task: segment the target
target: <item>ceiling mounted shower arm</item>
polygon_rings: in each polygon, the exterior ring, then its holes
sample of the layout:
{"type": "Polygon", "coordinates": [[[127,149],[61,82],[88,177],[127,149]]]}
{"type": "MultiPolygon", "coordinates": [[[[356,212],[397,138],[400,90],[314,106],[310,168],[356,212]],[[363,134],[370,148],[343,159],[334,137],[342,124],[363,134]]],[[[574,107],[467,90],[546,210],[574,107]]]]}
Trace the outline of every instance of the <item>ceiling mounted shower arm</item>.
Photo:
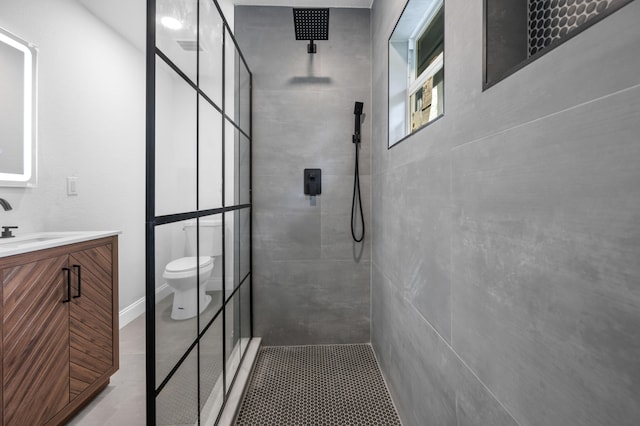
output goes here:
{"type": "Polygon", "coordinates": [[[309,40],[310,42],[307,46],[307,53],[313,54],[317,53],[317,47],[314,43],[314,40],[309,40]]]}
{"type": "Polygon", "coordinates": [[[317,45],[313,42],[320,40],[328,40],[329,12],[329,8],[324,8],[320,9],[316,8],[311,9],[307,8],[302,9],[294,7],[293,11],[294,25],[296,40],[307,40],[310,42],[307,46],[307,53],[313,54],[317,53],[317,45]]]}

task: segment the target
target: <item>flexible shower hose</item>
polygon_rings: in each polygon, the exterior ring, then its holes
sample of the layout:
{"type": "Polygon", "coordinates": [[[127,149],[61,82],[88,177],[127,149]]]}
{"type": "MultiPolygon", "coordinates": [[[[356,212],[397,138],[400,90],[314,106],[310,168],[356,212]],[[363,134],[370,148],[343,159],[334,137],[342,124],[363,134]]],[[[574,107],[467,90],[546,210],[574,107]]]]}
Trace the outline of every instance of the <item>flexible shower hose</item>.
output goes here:
{"type": "Polygon", "coordinates": [[[354,143],[355,147],[355,157],[354,180],[354,187],[352,200],[351,219],[351,230],[352,236],[355,242],[359,242],[363,241],[365,234],[365,227],[362,204],[361,197],[360,185],[359,176],[359,151],[360,145],[359,141],[354,143]],[[357,219],[356,204],[356,192],[357,194],[358,204],[362,226],[362,230],[360,238],[357,237],[355,231],[355,227],[357,219]]]}

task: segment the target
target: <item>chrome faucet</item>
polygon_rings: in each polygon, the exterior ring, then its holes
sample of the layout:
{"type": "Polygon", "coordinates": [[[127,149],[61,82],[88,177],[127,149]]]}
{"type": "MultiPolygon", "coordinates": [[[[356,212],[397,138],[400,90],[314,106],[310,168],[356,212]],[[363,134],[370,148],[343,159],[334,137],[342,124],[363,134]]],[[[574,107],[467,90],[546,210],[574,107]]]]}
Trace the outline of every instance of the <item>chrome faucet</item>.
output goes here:
{"type": "Polygon", "coordinates": [[[2,198],[0,198],[0,204],[5,211],[9,211],[13,209],[12,208],[8,201],[2,198]]]}

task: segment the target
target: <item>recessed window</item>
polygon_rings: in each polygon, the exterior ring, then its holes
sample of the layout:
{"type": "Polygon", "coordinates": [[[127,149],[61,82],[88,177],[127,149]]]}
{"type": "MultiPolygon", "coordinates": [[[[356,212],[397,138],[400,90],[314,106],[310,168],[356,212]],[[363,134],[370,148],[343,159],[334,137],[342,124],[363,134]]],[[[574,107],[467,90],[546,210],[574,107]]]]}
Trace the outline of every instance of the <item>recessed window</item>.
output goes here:
{"type": "Polygon", "coordinates": [[[485,89],[501,80],[564,42],[632,0],[485,0],[485,56],[484,83],[485,89]]]}
{"type": "Polygon", "coordinates": [[[444,0],[422,1],[413,0],[408,2],[389,40],[389,146],[393,145],[407,136],[422,128],[444,113],[444,0]]]}

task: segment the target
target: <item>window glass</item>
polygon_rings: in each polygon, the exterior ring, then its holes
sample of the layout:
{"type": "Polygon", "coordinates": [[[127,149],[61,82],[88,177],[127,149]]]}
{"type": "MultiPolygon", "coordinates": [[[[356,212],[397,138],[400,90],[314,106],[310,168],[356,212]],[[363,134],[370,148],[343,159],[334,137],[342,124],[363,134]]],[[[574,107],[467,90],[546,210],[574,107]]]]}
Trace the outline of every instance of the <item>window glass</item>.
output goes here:
{"type": "Polygon", "coordinates": [[[444,21],[443,8],[441,7],[429,25],[418,39],[416,43],[416,62],[417,70],[416,75],[419,75],[426,70],[429,65],[431,65],[438,55],[444,51],[444,21]]]}
{"type": "Polygon", "coordinates": [[[412,133],[422,128],[444,114],[444,0],[421,1],[409,0],[389,40],[389,146],[393,145],[412,133]]]}

